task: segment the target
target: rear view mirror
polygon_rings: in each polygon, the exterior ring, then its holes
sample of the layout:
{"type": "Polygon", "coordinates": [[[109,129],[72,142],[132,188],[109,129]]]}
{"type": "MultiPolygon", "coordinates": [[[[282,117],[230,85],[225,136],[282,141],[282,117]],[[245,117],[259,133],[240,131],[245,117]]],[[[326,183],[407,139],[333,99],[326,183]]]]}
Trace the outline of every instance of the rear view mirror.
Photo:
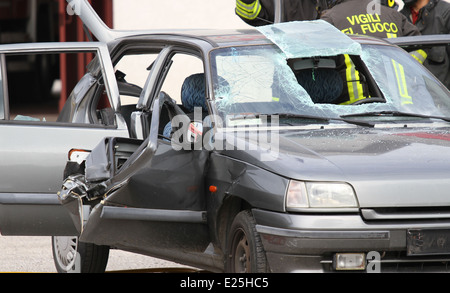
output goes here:
{"type": "Polygon", "coordinates": [[[334,69],[336,68],[336,64],[335,60],[327,58],[321,58],[315,57],[317,58],[298,59],[294,59],[289,62],[292,69],[296,71],[300,70],[309,69],[325,68],[334,69]]]}

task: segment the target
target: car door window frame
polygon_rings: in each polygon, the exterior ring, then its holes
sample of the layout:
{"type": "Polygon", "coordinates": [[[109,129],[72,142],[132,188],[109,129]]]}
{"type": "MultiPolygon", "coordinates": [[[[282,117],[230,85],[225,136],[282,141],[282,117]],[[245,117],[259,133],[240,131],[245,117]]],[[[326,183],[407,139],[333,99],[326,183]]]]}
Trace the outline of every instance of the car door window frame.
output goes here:
{"type": "Polygon", "coordinates": [[[6,119],[8,120],[10,119],[9,104],[8,83],[6,65],[6,61],[5,54],[1,53],[3,54],[0,54],[0,71],[1,93],[1,105],[0,109],[1,113],[0,120],[6,119]]]}
{"type": "MultiPolygon", "coordinates": [[[[202,57],[201,50],[197,48],[185,47],[178,45],[170,45],[163,49],[155,62],[154,67],[144,89],[142,93],[141,98],[137,106],[142,109],[152,109],[153,100],[158,97],[159,97],[159,93],[170,69],[172,62],[172,58],[177,54],[182,54],[194,56],[198,58],[202,61],[203,65],[203,69],[206,74],[206,70],[205,61],[202,57]],[[149,89],[146,89],[148,85],[149,89]]],[[[207,96],[209,91],[206,91],[207,96]]]]}
{"type": "Polygon", "coordinates": [[[4,115],[5,120],[10,120],[9,105],[9,99],[7,81],[5,56],[10,55],[52,54],[75,53],[81,53],[92,52],[96,54],[100,63],[101,71],[105,85],[105,89],[111,106],[115,113],[119,112],[121,107],[118,86],[115,78],[114,71],[107,45],[99,42],[68,42],[64,43],[43,43],[21,44],[9,44],[0,46],[0,55],[3,91],[4,115]]]}

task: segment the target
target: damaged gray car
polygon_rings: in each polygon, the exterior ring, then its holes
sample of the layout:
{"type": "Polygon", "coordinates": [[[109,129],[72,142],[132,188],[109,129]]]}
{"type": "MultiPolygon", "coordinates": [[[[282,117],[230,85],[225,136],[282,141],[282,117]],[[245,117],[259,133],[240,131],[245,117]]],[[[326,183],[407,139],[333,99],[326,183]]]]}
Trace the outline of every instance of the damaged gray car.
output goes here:
{"type": "Polygon", "coordinates": [[[134,34],[98,30],[96,36],[109,40],[113,58],[129,51],[139,55],[150,53],[158,55],[146,64],[149,72],[136,106],[130,115],[130,138],[106,137],[94,149],[82,149],[74,144],[66,166],[64,183],[57,197],[69,212],[78,233],[66,260],[69,268],[76,263],[76,241],[153,256],[215,272],[308,272],[420,270],[446,271],[450,255],[450,93],[442,84],[404,50],[384,41],[367,37],[344,35],[323,21],[311,21],[270,25],[253,30],[220,32],[212,31],[187,31],[134,34]],[[352,102],[340,102],[348,84],[364,87],[369,95],[352,102]],[[358,71],[358,80],[352,80],[351,67],[358,71]]]}

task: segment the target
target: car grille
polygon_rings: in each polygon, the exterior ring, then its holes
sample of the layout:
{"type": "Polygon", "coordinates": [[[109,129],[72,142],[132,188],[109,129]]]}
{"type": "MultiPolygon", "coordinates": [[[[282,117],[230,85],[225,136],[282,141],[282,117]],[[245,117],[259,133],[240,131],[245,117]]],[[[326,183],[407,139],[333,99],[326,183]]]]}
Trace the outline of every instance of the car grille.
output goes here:
{"type": "Polygon", "coordinates": [[[380,268],[382,273],[399,272],[450,272],[450,256],[418,256],[410,257],[406,256],[405,252],[389,252],[382,256],[381,261],[380,268]]]}
{"type": "Polygon", "coordinates": [[[361,209],[361,213],[364,220],[369,221],[397,220],[401,221],[406,220],[412,220],[437,219],[450,219],[450,207],[420,207],[416,208],[414,207],[412,208],[365,208],[361,209]]]}
{"type": "MultiPolygon", "coordinates": [[[[447,222],[450,218],[450,207],[399,207],[395,208],[361,208],[361,216],[367,223],[372,222],[387,223],[391,224],[396,223],[400,223],[405,224],[414,222],[416,224],[425,220],[428,224],[433,223],[442,223],[442,219],[447,222]]],[[[380,261],[380,272],[384,273],[401,272],[450,272],[450,254],[434,255],[407,255],[406,251],[387,251],[382,253],[380,261]]]]}

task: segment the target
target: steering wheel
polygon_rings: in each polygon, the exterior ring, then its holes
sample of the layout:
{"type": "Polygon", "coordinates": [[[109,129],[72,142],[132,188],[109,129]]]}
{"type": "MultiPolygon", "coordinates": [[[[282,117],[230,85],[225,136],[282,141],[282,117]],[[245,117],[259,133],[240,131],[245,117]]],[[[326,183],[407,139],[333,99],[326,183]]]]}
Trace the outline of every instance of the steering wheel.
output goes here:
{"type": "Polygon", "coordinates": [[[381,102],[379,103],[384,103],[387,101],[384,98],[380,97],[369,97],[371,98],[367,98],[359,100],[349,104],[352,105],[359,105],[369,103],[374,103],[381,102]]]}

